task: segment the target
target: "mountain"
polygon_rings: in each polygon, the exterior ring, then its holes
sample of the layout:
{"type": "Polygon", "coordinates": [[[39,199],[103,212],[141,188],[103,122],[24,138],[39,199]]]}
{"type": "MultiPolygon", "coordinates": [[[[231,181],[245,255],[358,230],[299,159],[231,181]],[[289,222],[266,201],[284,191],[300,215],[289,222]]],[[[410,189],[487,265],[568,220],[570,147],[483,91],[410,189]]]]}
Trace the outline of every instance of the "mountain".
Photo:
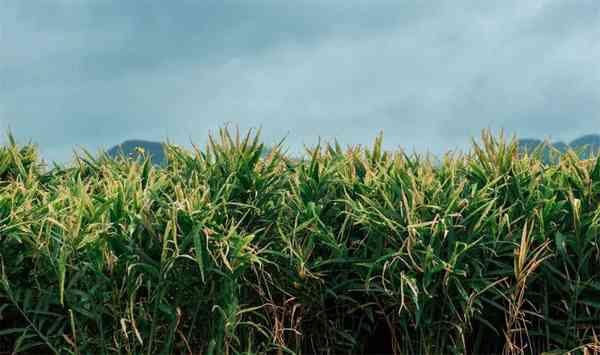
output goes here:
{"type": "MultiPolygon", "coordinates": [[[[162,143],[158,142],[135,139],[131,140],[127,140],[122,143],[112,147],[106,152],[110,157],[114,158],[122,154],[126,156],[136,158],[139,154],[136,148],[142,148],[145,152],[145,153],[150,155],[152,163],[156,165],[163,165],[166,161],[166,157],[163,148],[162,143]]],[[[262,155],[261,153],[261,158],[265,158],[275,147],[264,145],[262,155]]]]}
{"type": "MultiPolygon", "coordinates": [[[[600,151],[600,135],[596,134],[590,134],[579,137],[568,144],[559,141],[551,143],[550,146],[561,153],[565,153],[568,149],[572,149],[578,152],[581,159],[589,159],[597,155],[600,151]]],[[[518,140],[519,148],[521,152],[526,153],[524,152],[531,153],[536,148],[545,142],[539,139],[526,138],[518,140]]],[[[543,147],[542,156],[543,161],[547,163],[556,162],[556,157],[552,158],[551,149],[550,147],[543,147]]]]}
{"type": "MultiPolygon", "coordinates": [[[[127,140],[122,143],[111,148],[107,152],[108,156],[115,157],[122,153],[126,156],[135,157],[140,156],[135,148],[142,148],[146,153],[150,155],[152,163],[156,165],[161,165],[165,163],[166,159],[162,145],[160,142],[141,140],[133,139],[135,140],[127,140]]],[[[580,152],[581,159],[588,159],[600,153],[600,135],[596,134],[588,134],[575,139],[568,144],[559,141],[551,143],[551,146],[561,153],[563,153],[570,149],[580,152]]],[[[535,138],[518,139],[519,150],[523,153],[530,153],[545,142],[535,138]]],[[[547,163],[556,162],[556,156],[554,156],[550,147],[544,147],[542,154],[542,160],[547,163]]],[[[262,155],[263,159],[269,153],[272,147],[265,145],[262,155]]]]}
{"type": "Polygon", "coordinates": [[[588,134],[590,135],[585,135],[574,140],[569,144],[573,149],[578,150],[582,149],[582,156],[588,158],[597,154],[600,150],[600,135],[594,134],[588,134]]]}
{"type": "Polygon", "coordinates": [[[142,148],[146,154],[150,156],[151,162],[156,165],[162,165],[166,160],[162,145],[160,142],[147,141],[143,140],[127,140],[122,143],[111,148],[107,152],[108,155],[113,158],[121,154],[131,157],[135,157],[139,156],[138,148],[142,148]]]}
{"type": "Polygon", "coordinates": [[[539,139],[526,138],[524,139],[519,139],[518,141],[519,149],[523,152],[531,153],[536,148],[540,145],[544,143],[543,141],[539,139]]]}

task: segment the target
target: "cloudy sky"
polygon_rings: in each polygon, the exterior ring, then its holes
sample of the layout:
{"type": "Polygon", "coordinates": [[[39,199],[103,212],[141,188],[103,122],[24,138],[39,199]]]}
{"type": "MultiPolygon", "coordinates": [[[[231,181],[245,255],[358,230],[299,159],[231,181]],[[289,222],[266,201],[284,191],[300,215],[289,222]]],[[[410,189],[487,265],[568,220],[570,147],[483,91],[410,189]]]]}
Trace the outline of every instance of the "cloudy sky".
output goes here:
{"type": "Polygon", "coordinates": [[[192,1],[54,0],[0,0],[0,126],[5,133],[9,128],[20,140],[37,142],[47,160],[68,160],[75,146],[95,151],[132,138],[170,141],[187,146],[190,141],[203,145],[208,134],[229,123],[244,129],[261,127],[265,141],[284,140],[292,152],[316,143],[319,137],[347,144],[368,144],[383,130],[386,147],[440,153],[452,149],[462,149],[485,128],[525,137],[548,137],[567,141],[587,133],[600,133],[600,0],[405,1],[353,0],[202,0],[192,1]]]}

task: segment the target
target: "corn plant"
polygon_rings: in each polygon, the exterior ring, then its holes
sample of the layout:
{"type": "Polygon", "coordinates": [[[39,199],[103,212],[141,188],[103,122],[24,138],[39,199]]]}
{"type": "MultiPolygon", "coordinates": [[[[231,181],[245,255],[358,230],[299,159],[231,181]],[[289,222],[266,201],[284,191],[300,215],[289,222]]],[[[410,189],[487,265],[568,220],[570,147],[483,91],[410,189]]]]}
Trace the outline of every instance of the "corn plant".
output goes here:
{"type": "Polygon", "coordinates": [[[577,152],[553,153],[552,164],[546,164],[540,149],[522,155],[515,138],[495,137],[485,131],[468,152],[434,157],[384,150],[381,135],[371,147],[342,147],[337,143],[308,147],[303,159],[292,159],[282,152],[282,142],[266,151],[258,132],[242,135],[224,128],[209,138],[206,147],[189,150],[165,143],[165,166],[155,167],[147,156],[128,157],[78,152],[71,163],[46,169],[33,145],[20,146],[10,134],[7,145],[0,148],[0,353],[29,354],[442,354],[589,354],[600,351],[600,161],[597,157],[583,161],[577,152]]]}

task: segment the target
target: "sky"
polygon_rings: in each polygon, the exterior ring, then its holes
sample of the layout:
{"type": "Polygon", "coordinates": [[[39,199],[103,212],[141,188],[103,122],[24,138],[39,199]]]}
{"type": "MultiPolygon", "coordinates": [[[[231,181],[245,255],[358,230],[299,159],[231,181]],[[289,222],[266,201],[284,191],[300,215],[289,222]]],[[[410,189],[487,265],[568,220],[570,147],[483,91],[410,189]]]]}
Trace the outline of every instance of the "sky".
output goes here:
{"type": "Polygon", "coordinates": [[[190,1],[54,0],[0,0],[0,130],[13,133],[19,141],[36,143],[47,160],[67,161],[79,147],[95,152],[129,139],[165,140],[185,146],[205,144],[209,134],[227,125],[244,131],[260,128],[263,140],[268,143],[285,139],[284,145],[292,152],[335,138],[343,145],[368,145],[383,131],[385,148],[441,154],[448,151],[465,149],[485,129],[525,138],[534,137],[568,141],[587,133],[600,132],[600,0],[486,0],[387,1],[373,0],[204,0],[190,1]]]}

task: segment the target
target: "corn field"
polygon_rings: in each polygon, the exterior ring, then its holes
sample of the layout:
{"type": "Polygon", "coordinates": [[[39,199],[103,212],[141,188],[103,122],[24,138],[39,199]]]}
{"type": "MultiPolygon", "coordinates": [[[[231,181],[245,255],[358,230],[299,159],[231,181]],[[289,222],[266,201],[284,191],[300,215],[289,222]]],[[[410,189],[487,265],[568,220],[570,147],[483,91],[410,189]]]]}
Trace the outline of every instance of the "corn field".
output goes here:
{"type": "Polygon", "coordinates": [[[555,165],[543,165],[540,150],[522,156],[514,139],[508,141],[484,131],[467,154],[447,154],[437,163],[420,155],[383,151],[381,136],[368,148],[326,144],[308,149],[306,159],[289,159],[278,147],[263,158],[259,133],[243,135],[223,129],[202,149],[188,150],[165,144],[167,163],[158,169],[148,157],[130,158],[79,153],[69,165],[45,169],[34,145],[18,145],[12,137],[0,150],[0,354],[299,354],[600,354],[600,160],[581,161],[573,151],[561,155],[555,165]]]}

